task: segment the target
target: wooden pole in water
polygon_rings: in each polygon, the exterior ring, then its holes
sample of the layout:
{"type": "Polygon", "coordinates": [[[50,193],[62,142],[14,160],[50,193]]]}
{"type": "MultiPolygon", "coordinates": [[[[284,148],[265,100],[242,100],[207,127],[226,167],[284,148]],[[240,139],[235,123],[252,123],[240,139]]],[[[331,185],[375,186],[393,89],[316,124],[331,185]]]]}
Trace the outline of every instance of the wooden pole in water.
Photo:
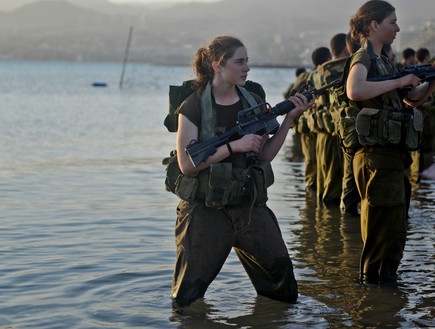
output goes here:
{"type": "Polygon", "coordinates": [[[126,65],[127,63],[129,50],[132,36],[133,28],[133,26],[130,26],[128,38],[126,47],[124,59],[123,64],[122,71],[119,84],[119,88],[122,89],[124,76],[125,72],[126,65]]]}

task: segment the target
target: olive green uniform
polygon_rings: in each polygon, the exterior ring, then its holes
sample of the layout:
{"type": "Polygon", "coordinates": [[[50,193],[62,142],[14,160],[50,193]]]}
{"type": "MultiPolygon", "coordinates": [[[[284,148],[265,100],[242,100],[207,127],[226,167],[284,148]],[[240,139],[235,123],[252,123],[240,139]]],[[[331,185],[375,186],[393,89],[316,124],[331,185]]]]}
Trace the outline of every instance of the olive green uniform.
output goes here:
{"type": "MultiPolygon", "coordinates": [[[[395,281],[399,264],[403,255],[406,240],[407,220],[405,182],[405,170],[411,163],[409,153],[405,147],[397,145],[362,146],[356,153],[353,160],[353,167],[356,184],[361,198],[361,230],[363,242],[363,247],[360,264],[361,276],[364,281],[374,283],[395,281]]],[[[369,72],[373,72],[373,60],[370,56],[370,44],[368,44],[368,51],[358,51],[352,58],[351,67],[357,63],[363,64],[369,72]]],[[[382,95],[373,99],[357,103],[359,109],[368,108],[381,109],[385,108],[385,103],[382,95]]],[[[385,56],[376,59],[375,73],[381,71],[380,67],[386,67],[392,70],[393,66],[385,56]]],[[[401,100],[397,94],[395,98],[401,100]]]]}
{"type": "MultiPolygon", "coordinates": [[[[330,164],[330,169],[327,175],[325,186],[325,195],[324,200],[335,200],[339,197],[341,208],[347,213],[354,215],[358,215],[357,207],[360,201],[359,193],[356,187],[352,166],[352,161],[355,150],[344,146],[340,138],[339,130],[340,120],[346,109],[347,104],[346,99],[342,92],[340,95],[334,87],[329,94],[329,112],[330,118],[329,122],[325,120],[325,126],[331,136],[329,141],[330,145],[325,152],[330,158],[325,161],[330,164]],[[341,187],[336,186],[341,183],[341,187]]],[[[329,83],[342,76],[346,65],[351,57],[343,57],[324,63],[322,68],[324,83],[329,83]]],[[[328,119],[327,115],[324,119],[328,119]]]]}
{"type": "MultiPolygon", "coordinates": [[[[180,306],[188,305],[197,299],[203,297],[208,287],[220,271],[228,255],[233,247],[245,269],[258,294],[274,299],[292,303],[296,301],[298,294],[297,284],[293,272],[293,267],[276,218],[272,211],[266,205],[267,197],[261,200],[250,197],[243,198],[239,204],[216,207],[206,205],[207,201],[199,192],[194,200],[181,200],[177,209],[177,219],[175,231],[176,251],[176,262],[173,276],[172,291],[173,300],[180,306]]],[[[236,124],[237,114],[243,107],[243,103],[240,101],[234,105],[224,106],[213,104],[216,110],[216,122],[219,127],[232,127],[236,124]]],[[[201,108],[198,95],[192,94],[178,110],[197,126],[201,127],[201,108]]],[[[232,163],[233,167],[247,168],[247,162],[244,154],[236,153],[224,161],[232,163]]],[[[204,169],[201,174],[210,175],[211,169],[204,169]]],[[[250,181],[250,176],[246,176],[246,181],[250,181]]]]}
{"type": "MultiPolygon", "coordinates": [[[[321,201],[326,205],[332,205],[339,206],[341,198],[342,188],[342,179],[343,175],[342,168],[342,151],[339,145],[338,138],[328,133],[324,133],[323,153],[321,148],[319,149],[318,158],[321,161],[318,161],[317,165],[323,173],[324,177],[323,186],[323,194],[319,196],[321,201]]],[[[320,140],[318,134],[318,142],[320,140]]]]}
{"type": "MultiPolygon", "coordinates": [[[[325,94],[319,96],[316,100],[316,106],[317,111],[315,119],[315,123],[317,132],[316,152],[317,164],[317,194],[319,201],[326,205],[339,205],[342,191],[342,179],[343,175],[342,168],[342,154],[332,115],[331,99],[329,94],[325,94]]],[[[337,70],[338,66],[343,66],[340,59],[339,60],[329,61],[321,65],[313,74],[314,86],[318,89],[341,76],[337,70]]]]}
{"type": "Polygon", "coordinates": [[[301,140],[302,152],[304,156],[305,170],[305,184],[307,191],[312,192],[316,191],[317,181],[317,169],[316,150],[316,146],[317,134],[312,132],[301,133],[301,140]]]}
{"type": "Polygon", "coordinates": [[[208,287],[220,271],[233,247],[258,294],[278,300],[293,303],[297,298],[297,285],[293,272],[293,267],[276,218],[271,210],[265,205],[256,205],[251,210],[248,202],[242,206],[226,207],[222,209],[216,209],[205,206],[204,202],[188,202],[182,200],[177,209],[177,221],[175,231],[177,250],[172,289],[172,296],[179,306],[187,305],[204,295],[208,287]]]}
{"type": "MultiPolygon", "coordinates": [[[[304,160],[305,184],[307,192],[312,192],[316,191],[317,172],[316,147],[316,142],[317,134],[309,130],[307,121],[313,110],[309,109],[302,114],[299,118],[296,127],[296,131],[300,136],[301,147],[304,160]]],[[[288,94],[293,95],[297,92],[303,92],[308,82],[311,82],[313,70],[310,72],[305,72],[299,75],[288,94]]]]}
{"type": "Polygon", "coordinates": [[[361,200],[356,184],[353,171],[353,161],[354,155],[353,150],[344,149],[342,153],[343,157],[343,170],[342,185],[341,206],[345,212],[357,216],[358,214],[358,205],[361,200]]]}

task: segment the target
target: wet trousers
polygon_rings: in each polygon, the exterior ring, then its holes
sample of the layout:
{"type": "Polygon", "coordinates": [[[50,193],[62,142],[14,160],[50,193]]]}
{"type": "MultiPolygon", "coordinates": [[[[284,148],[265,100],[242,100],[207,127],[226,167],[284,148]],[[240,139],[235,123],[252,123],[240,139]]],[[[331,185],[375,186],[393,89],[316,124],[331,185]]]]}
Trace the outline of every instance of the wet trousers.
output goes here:
{"type": "Polygon", "coordinates": [[[406,240],[407,222],[407,215],[405,189],[405,161],[402,157],[382,153],[382,149],[376,149],[374,153],[371,147],[362,151],[358,151],[353,160],[353,168],[357,187],[361,197],[361,230],[363,245],[360,262],[361,279],[366,282],[373,283],[394,282],[397,277],[397,270],[403,255],[406,240]]]}
{"type": "Polygon", "coordinates": [[[228,207],[223,209],[218,209],[206,207],[203,202],[192,202],[180,201],[177,210],[177,221],[175,229],[176,251],[176,260],[172,285],[172,297],[176,304],[180,306],[188,305],[197,299],[203,297],[208,287],[220,271],[232,248],[236,253],[248,275],[258,294],[277,300],[292,303],[296,301],[298,294],[298,290],[293,271],[293,267],[276,218],[272,211],[266,206],[255,206],[249,219],[249,206],[228,207]]]}
{"type": "Polygon", "coordinates": [[[343,175],[342,168],[342,151],[339,146],[338,137],[327,133],[323,132],[317,134],[316,146],[317,172],[317,194],[318,200],[328,206],[333,205],[339,206],[341,197],[342,187],[342,179],[343,175]]]}
{"type": "Polygon", "coordinates": [[[352,214],[357,215],[357,207],[361,200],[355,181],[353,170],[353,160],[354,154],[343,151],[343,168],[342,189],[341,200],[345,211],[352,214]]]}
{"type": "Polygon", "coordinates": [[[306,188],[312,191],[316,190],[317,171],[316,164],[316,142],[317,134],[310,132],[308,133],[301,133],[301,140],[302,150],[305,160],[305,182],[306,188]]]}

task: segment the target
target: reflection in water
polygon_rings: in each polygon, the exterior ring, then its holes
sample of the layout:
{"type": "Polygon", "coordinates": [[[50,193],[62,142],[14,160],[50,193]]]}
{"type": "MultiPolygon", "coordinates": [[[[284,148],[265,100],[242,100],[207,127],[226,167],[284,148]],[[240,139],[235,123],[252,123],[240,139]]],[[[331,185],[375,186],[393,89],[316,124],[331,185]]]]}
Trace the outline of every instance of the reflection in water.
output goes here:
{"type": "Polygon", "coordinates": [[[358,282],[359,261],[362,245],[359,218],[344,214],[337,208],[329,208],[317,202],[315,196],[306,195],[305,204],[300,210],[300,226],[298,230],[293,230],[300,242],[300,251],[295,259],[297,270],[300,276],[298,280],[301,294],[308,296],[334,308],[335,311],[324,315],[331,327],[349,326],[357,328],[375,327],[385,325],[396,327],[434,326],[434,314],[433,303],[435,294],[427,292],[434,287],[434,270],[433,266],[434,256],[428,259],[427,252],[433,248],[434,211],[433,192],[429,184],[422,182],[413,195],[409,232],[405,255],[400,268],[401,280],[398,287],[386,287],[363,285],[358,282]],[[420,290],[422,298],[415,298],[420,290]],[[424,218],[415,218],[414,213],[418,216],[424,218]]]}
{"type": "Polygon", "coordinates": [[[280,329],[330,328],[330,322],[322,316],[323,314],[333,312],[330,308],[315,301],[302,296],[297,304],[291,305],[266,298],[261,296],[258,296],[241,304],[245,314],[240,315],[240,304],[237,310],[223,307],[221,303],[214,304],[205,299],[200,299],[181,310],[180,309],[174,310],[172,315],[169,320],[174,323],[178,324],[177,329],[184,329],[245,328],[280,329]]]}
{"type": "Polygon", "coordinates": [[[271,329],[276,328],[282,328],[282,326],[288,324],[288,318],[289,308],[287,304],[279,302],[271,301],[270,299],[258,296],[253,301],[245,304],[246,314],[230,316],[219,306],[217,306],[203,299],[200,299],[183,309],[174,310],[173,314],[170,320],[174,322],[180,323],[179,329],[227,328],[231,327],[242,328],[251,328],[258,327],[271,329]]]}
{"type": "MultiPolygon", "coordinates": [[[[171,279],[175,256],[173,230],[178,199],[163,189],[164,173],[160,160],[175,146],[175,135],[165,132],[162,122],[167,112],[168,85],[177,84],[192,73],[189,67],[165,67],[131,64],[141,75],[137,79],[138,84],[120,91],[116,88],[89,90],[89,82],[100,76],[108,77],[109,86],[117,86],[119,69],[117,63],[32,63],[4,62],[0,67],[7,79],[2,79],[2,118],[0,122],[0,218],[1,289],[0,322],[1,328],[191,328],[289,329],[300,328],[435,328],[434,312],[435,286],[435,181],[422,180],[413,194],[410,211],[408,238],[399,274],[401,279],[399,289],[358,285],[358,263],[362,245],[358,218],[344,216],[334,209],[318,208],[316,202],[305,194],[303,164],[292,139],[274,161],[275,183],[270,190],[270,207],[276,213],[293,262],[300,289],[300,296],[296,304],[290,305],[258,297],[237,257],[232,252],[217,278],[210,287],[204,299],[179,313],[172,310],[170,297],[171,279]]],[[[281,82],[294,74],[293,70],[277,68],[255,68],[251,79],[263,83],[272,104],[281,100],[281,82]]]]}
{"type": "Polygon", "coordinates": [[[315,197],[307,197],[305,208],[301,210],[301,218],[303,225],[299,233],[303,251],[300,262],[305,267],[312,269],[312,273],[307,273],[299,281],[301,292],[327,305],[332,305],[341,312],[337,318],[335,314],[325,315],[331,325],[342,327],[351,321],[353,328],[362,328],[366,326],[375,326],[384,323],[386,318],[390,319],[388,323],[394,327],[400,323],[401,319],[395,315],[403,308],[406,301],[405,296],[398,288],[381,288],[376,286],[370,287],[360,285],[358,281],[358,272],[359,256],[362,246],[360,234],[359,218],[341,214],[338,208],[330,208],[317,204],[315,197]]]}

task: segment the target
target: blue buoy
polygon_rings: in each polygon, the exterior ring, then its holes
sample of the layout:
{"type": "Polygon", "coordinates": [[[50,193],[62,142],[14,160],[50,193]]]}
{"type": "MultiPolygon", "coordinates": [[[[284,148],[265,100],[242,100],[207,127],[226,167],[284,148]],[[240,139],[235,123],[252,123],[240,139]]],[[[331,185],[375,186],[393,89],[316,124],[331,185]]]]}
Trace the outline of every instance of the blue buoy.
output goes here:
{"type": "Polygon", "coordinates": [[[91,84],[93,85],[91,86],[96,87],[107,87],[107,83],[101,82],[95,82],[91,84]]]}

